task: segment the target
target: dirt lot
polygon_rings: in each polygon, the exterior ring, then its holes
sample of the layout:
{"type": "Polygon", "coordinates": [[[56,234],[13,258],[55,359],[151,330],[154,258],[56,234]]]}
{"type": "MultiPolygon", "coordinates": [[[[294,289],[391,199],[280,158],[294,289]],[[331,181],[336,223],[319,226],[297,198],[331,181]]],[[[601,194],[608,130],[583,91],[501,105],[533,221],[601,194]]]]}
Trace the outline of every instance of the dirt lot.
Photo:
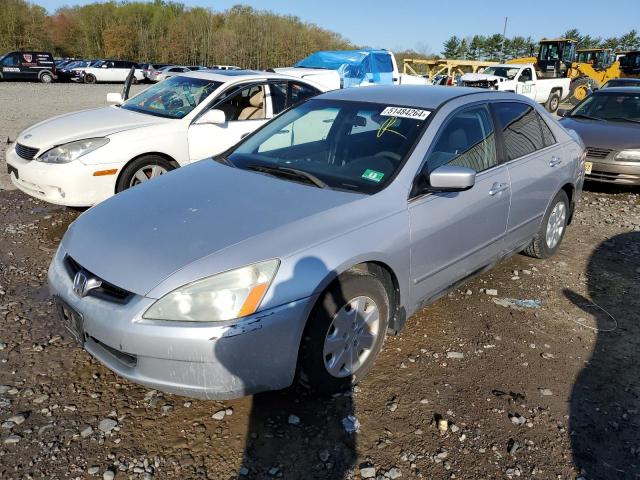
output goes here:
{"type": "MultiPolygon", "coordinates": [[[[197,401],[147,390],[115,376],[76,347],[57,322],[47,291],[46,270],[59,240],[78,212],[33,200],[17,191],[0,191],[0,478],[159,478],[163,479],[298,478],[444,478],[640,479],[640,191],[589,186],[557,257],[541,262],[517,255],[476,281],[414,315],[401,335],[389,338],[372,374],[350,394],[326,399],[296,388],[225,402],[197,401]],[[539,308],[514,307],[507,299],[539,300],[539,308]],[[359,431],[347,434],[342,421],[351,415],[359,422],[359,431]]],[[[0,84],[0,138],[14,135],[25,126],[47,116],[101,103],[112,86],[0,84]]]]}

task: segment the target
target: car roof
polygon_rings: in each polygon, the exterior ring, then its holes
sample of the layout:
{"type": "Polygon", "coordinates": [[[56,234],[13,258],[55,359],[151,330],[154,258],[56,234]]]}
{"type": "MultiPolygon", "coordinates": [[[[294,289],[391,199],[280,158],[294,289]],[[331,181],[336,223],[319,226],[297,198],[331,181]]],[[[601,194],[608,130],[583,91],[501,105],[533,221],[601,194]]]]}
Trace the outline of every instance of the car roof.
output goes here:
{"type": "Polygon", "coordinates": [[[636,86],[622,87],[624,86],[618,86],[614,87],[610,87],[603,89],[598,90],[593,94],[600,94],[604,95],[606,94],[621,93],[625,93],[636,94],[640,93],[640,87],[636,86]]]}
{"type": "Polygon", "coordinates": [[[246,70],[220,70],[204,69],[196,71],[186,72],[181,76],[185,76],[210,80],[221,82],[226,82],[238,80],[269,79],[280,79],[280,78],[289,80],[306,81],[301,79],[287,75],[273,72],[246,70]]]}
{"type": "MultiPolygon", "coordinates": [[[[475,88],[419,85],[403,85],[401,86],[372,86],[364,88],[351,88],[330,91],[313,98],[336,100],[345,100],[410,106],[428,109],[436,109],[448,101],[462,96],[488,94],[488,90],[475,88]]],[[[499,92],[494,92],[499,95],[499,92]]]]}
{"type": "Polygon", "coordinates": [[[640,83],[640,78],[615,78],[607,81],[607,83],[611,82],[622,83],[630,83],[635,84],[640,83]]]}

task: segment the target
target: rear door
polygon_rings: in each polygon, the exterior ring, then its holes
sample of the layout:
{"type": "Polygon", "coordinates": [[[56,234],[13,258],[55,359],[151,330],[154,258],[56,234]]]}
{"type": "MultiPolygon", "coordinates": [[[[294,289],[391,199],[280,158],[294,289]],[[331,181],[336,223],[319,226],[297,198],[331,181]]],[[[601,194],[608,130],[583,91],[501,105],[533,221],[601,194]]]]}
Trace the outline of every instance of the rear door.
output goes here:
{"type": "Polygon", "coordinates": [[[538,230],[548,204],[560,187],[558,171],[562,168],[563,151],[556,141],[546,122],[531,105],[523,102],[494,102],[492,106],[499,125],[504,160],[508,170],[512,188],[511,205],[506,243],[507,249],[512,250],[528,243],[538,230]]]}
{"type": "Polygon", "coordinates": [[[428,174],[442,165],[463,166],[477,170],[476,184],[466,192],[432,193],[410,199],[409,204],[411,239],[411,263],[412,297],[416,302],[425,301],[439,294],[444,290],[492,263],[503,249],[503,242],[508,220],[510,201],[510,187],[507,167],[498,163],[495,129],[491,113],[487,105],[483,103],[460,109],[445,122],[427,156],[422,172],[428,174]]]}

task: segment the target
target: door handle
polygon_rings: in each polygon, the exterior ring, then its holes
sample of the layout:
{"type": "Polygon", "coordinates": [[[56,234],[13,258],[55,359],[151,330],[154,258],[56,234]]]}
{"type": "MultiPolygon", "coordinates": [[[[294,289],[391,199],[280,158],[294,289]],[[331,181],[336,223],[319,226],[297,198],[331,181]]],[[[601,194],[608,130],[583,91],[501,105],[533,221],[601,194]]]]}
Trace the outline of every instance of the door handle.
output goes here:
{"type": "Polygon", "coordinates": [[[489,191],[490,196],[494,196],[499,193],[508,189],[510,184],[506,183],[501,183],[495,182],[497,183],[494,183],[489,191]]]}
{"type": "Polygon", "coordinates": [[[550,161],[549,160],[549,165],[550,167],[554,167],[562,163],[562,160],[558,157],[554,157],[556,156],[552,157],[550,161]]]}

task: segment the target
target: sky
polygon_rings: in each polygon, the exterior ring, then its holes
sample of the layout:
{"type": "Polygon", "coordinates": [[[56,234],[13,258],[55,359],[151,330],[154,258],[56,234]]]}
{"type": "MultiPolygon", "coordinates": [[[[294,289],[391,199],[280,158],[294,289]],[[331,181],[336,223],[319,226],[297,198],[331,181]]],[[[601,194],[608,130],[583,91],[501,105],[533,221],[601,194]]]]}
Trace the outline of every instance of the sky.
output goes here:
{"type": "MultiPolygon", "coordinates": [[[[582,32],[604,37],[617,36],[634,28],[640,30],[640,0],[616,0],[613,7],[604,6],[601,0],[582,0],[576,9],[576,1],[542,0],[529,1],[513,0],[398,0],[392,1],[374,0],[178,0],[187,5],[212,8],[217,11],[226,9],[238,3],[282,14],[295,15],[306,21],[336,32],[358,45],[395,50],[414,49],[431,53],[441,53],[443,41],[452,35],[463,37],[478,34],[502,33],[505,17],[508,17],[507,36],[531,36],[535,39],[557,36],[570,28],[577,28],[582,32]]],[[[94,3],[90,0],[31,0],[52,12],[61,6],[94,3]]]]}

